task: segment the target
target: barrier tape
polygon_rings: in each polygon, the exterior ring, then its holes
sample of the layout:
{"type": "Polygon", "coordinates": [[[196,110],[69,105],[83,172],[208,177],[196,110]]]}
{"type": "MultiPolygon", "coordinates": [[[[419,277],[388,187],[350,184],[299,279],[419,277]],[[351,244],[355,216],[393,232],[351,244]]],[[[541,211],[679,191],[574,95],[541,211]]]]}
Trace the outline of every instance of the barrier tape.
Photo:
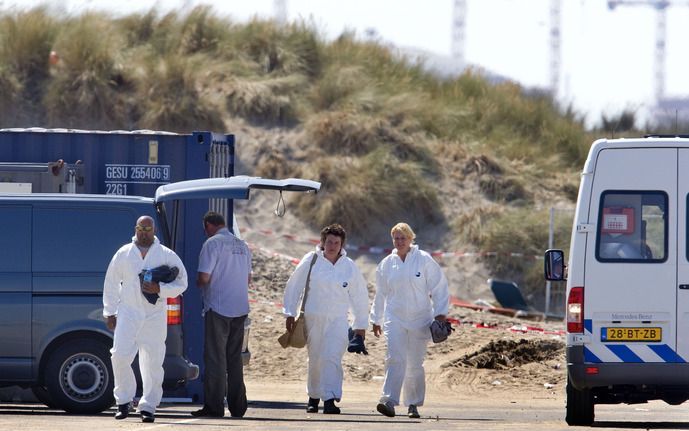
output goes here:
{"type": "MultiPolygon", "coordinates": [[[[456,257],[460,258],[495,257],[499,256],[532,260],[542,260],[545,258],[541,255],[532,255],[519,252],[506,252],[484,251],[468,252],[470,251],[433,251],[428,253],[435,258],[439,259],[456,257]]],[[[278,236],[291,241],[310,244],[315,246],[320,243],[320,239],[304,238],[291,234],[279,234],[269,229],[256,229],[240,228],[241,233],[253,232],[261,234],[265,236],[278,236]]],[[[370,246],[361,246],[347,243],[344,248],[349,251],[356,251],[361,253],[374,254],[378,255],[391,253],[393,249],[388,247],[370,246]]]]}

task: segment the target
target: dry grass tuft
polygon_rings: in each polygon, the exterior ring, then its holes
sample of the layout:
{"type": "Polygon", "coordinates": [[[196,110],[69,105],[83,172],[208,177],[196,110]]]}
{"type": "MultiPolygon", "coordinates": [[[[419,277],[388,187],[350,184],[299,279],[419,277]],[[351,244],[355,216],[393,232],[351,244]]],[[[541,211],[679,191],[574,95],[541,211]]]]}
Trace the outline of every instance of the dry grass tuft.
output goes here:
{"type": "Polygon", "coordinates": [[[384,231],[389,228],[390,220],[408,220],[413,224],[440,223],[443,217],[439,210],[439,204],[435,190],[426,182],[422,180],[422,173],[414,163],[401,162],[393,156],[381,149],[359,158],[332,156],[322,157],[310,165],[306,171],[322,183],[322,190],[317,200],[302,200],[303,213],[310,214],[320,226],[338,221],[359,238],[384,231]]]}
{"type": "Polygon", "coordinates": [[[312,117],[305,127],[308,143],[316,146],[326,153],[359,156],[364,156],[372,152],[381,150],[403,162],[412,162],[428,173],[437,173],[438,166],[423,137],[408,135],[398,130],[386,120],[351,112],[336,111],[338,112],[327,112],[312,117]]]}
{"type": "Polygon", "coordinates": [[[499,218],[506,211],[504,207],[494,204],[477,206],[466,211],[459,213],[454,219],[452,225],[452,231],[457,232],[463,243],[473,244],[477,246],[485,241],[485,227],[495,219],[499,218]]]}
{"type": "Polygon", "coordinates": [[[38,7],[15,15],[5,14],[0,19],[0,91],[3,97],[2,125],[14,127],[23,125],[27,126],[39,124],[44,115],[41,100],[46,89],[50,74],[49,56],[53,46],[58,29],[57,21],[46,7],[38,7]]]}
{"type": "Polygon", "coordinates": [[[143,101],[142,114],[138,124],[143,128],[187,132],[195,130],[220,130],[224,127],[217,108],[202,102],[197,86],[197,66],[191,59],[170,55],[170,56],[151,59],[142,85],[138,90],[140,95],[139,100],[143,101]]]}
{"type": "Polygon", "coordinates": [[[349,98],[370,86],[369,78],[364,69],[358,65],[345,66],[341,67],[338,65],[327,68],[324,74],[314,85],[311,92],[311,100],[316,110],[326,110],[346,107],[349,98]]]}
{"type": "Polygon", "coordinates": [[[498,175],[503,173],[504,171],[498,162],[486,155],[470,156],[465,163],[463,171],[465,175],[473,173],[480,175],[486,174],[493,175],[498,175]]]}
{"type": "Polygon", "coordinates": [[[260,153],[255,163],[254,175],[267,178],[285,178],[298,176],[293,173],[298,169],[286,156],[280,152],[271,149],[260,153]]]}
{"type": "Polygon", "coordinates": [[[292,75],[284,77],[270,78],[260,80],[254,80],[234,78],[228,85],[229,89],[226,97],[228,113],[244,118],[255,125],[269,125],[292,126],[298,122],[300,100],[297,93],[306,83],[305,77],[300,75],[292,75]]]}
{"type": "Polygon", "coordinates": [[[116,128],[126,122],[128,112],[125,100],[127,93],[131,88],[126,71],[118,59],[121,43],[112,27],[112,22],[104,15],[86,14],[71,20],[68,25],[63,26],[55,42],[55,49],[60,57],[60,61],[54,71],[54,76],[45,94],[43,102],[47,112],[47,121],[49,126],[95,129],[116,128]]]}

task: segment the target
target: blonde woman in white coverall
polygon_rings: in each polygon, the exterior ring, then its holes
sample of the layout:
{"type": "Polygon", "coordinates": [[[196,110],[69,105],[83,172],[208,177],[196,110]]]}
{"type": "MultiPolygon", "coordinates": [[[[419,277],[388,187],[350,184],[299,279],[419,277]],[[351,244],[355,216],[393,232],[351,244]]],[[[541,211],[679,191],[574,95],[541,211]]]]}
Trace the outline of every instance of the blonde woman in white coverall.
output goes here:
{"type": "Polygon", "coordinates": [[[351,306],[354,319],[352,326],[355,332],[364,338],[367,325],[369,301],[366,283],[361,273],[352,260],[346,256],[344,248],[346,233],[342,226],[334,224],[326,227],[321,231],[321,242],[314,252],[307,253],[302,259],[287,283],[283,302],[287,330],[292,331],[300,309],[300,299],[303,293],[310,265],[315,252],[317,257],[311,271],[310,285],[305,306],[305,325],[307,332],[308,368],[307,390],[309,398],[307,412],[316,414],[320,400],[324,400],[323,414],[340,414],[340,409],[334,403],[341,400],[343,376],[342,358],[348,345],[348,311],[351,306]]]}
{"type": "Polygon", "coordinates": [[[121,247],[114,255],[108,267],[105,278],[103,298],[104,314],[108,328],[114,331],[113,347],[110,352],[114,379],[114,395],[118,408],[115,419],[126,419],[136,390],[136,381],[131,365],[138,351],[139,363],[143,386],[143,393],[137,407],[143,422],[155,422],[154,413],[163,395],[162,385],[164,376],[163,363],[165,355],[165,342],[167,334],[167,307],[166,298],[173,298],[183,293],[187,287],[187,274],[180,258],[171,250],[161,244],[155,234],[154,220],[148,216],[142,216],[137,221],[132,242],[121,247]],[[138,274],[143,270],[156,268],[162,265],[179,268],[178,277],[172,283],[144,282],[142,287],[138,274]],[[151,304],[141,292],[160,295],[155,304],[151,304]]]}
{"type": "Polygon", "coordinates": [[[395,406],[400,404],[401,391],[404,386],[404,402],[408,407],[408,417],[419,418],[418,407],[423,405],[425,396],[425,375],[423,363],[430,337],[430,325],[434,319],[444,321],[448,312],[449,304],[449,296],[447,280],[440,267],[428,253],[419,249],[413,242],[415,234],[407,223],[398,223],[391,230],[391,236],[395,249],[379,263],[376,272],[376,292],[370,317],[374,335],[379,338],[382,326],[387,342],[387,346],[385,378],[381,397],[377,409],[384,416],[395,417],[395,406]]]}

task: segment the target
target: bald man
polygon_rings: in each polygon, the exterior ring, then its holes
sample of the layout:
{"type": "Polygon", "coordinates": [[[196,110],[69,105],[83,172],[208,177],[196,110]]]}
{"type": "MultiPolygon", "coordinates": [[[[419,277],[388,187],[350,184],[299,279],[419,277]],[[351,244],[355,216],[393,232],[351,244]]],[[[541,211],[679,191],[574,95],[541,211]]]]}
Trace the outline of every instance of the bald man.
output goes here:
{"type": "Polygon", "coordinates": [[[137,407],[143,422],[154,422],[156,408],[159,404],[163,393],[162,385],[164,376],[163,365],[167,332],[167,298],[175,298],[187,289],[187,273],[181,260],[173,251],[162,245],[155,235],[155,223],[151,216],[142,216],[137,220],[134,235],[131,242],[121,247],[114,255],[108,267],[105,279],[103,297],[103,313],[108,328],[114,331],[113,347],[110,352],[114,379],[114,396],[118,406],[115,418],[119,420],[127,417],[136,389],[136,381],[131,365],[137,353],[139,353],[139,364],[143,385],[143,393],[137,407]],[[176,278],[169,283],[141,280],[138,273],[164,265],[178,268],[179,272],[176,278]],[[159,295],[152,304],[143,293],[159,295]]]}

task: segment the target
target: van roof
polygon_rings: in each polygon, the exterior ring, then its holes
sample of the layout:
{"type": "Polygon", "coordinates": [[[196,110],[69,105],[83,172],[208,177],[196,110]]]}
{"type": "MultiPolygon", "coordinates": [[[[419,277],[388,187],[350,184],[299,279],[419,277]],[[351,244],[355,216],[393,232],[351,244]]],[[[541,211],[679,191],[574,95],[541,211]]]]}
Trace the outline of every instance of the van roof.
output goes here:
{"type": "Polygon", "coordinates": [[[654,146],[664,145],[674,147],[680,147],[689,146],[689,135],[646,135],[642,137],[629,138],[625,137],[607,139],[609,138],[602,138],[595,141],[593,145],[601,145],[606,147],[615,146],[631,146],[635,147],[654,146]]]}
{"type": "Polygon", "coordinates": [[[627,138],[618,138],[612,139],[602,138],[595,141],[590,147],[586,163],[585,162],[583,173],[587,174],[593,172],[594,166],[599,153],[605,149],[640,148],[689,148],[689,135],[648,135],[643,137],[627,138]]]}
{"type": "Polygon", "coordinates": [[[0,201],[40,201],[44,202],[59,201],[90,202],[113,203],[117,202],[136,203],[144,203],[148,205],[153,205],[153,199],[148,197],[121,195],[85,194],[55,193],[2,193],[0,196],[0,201]]]}

